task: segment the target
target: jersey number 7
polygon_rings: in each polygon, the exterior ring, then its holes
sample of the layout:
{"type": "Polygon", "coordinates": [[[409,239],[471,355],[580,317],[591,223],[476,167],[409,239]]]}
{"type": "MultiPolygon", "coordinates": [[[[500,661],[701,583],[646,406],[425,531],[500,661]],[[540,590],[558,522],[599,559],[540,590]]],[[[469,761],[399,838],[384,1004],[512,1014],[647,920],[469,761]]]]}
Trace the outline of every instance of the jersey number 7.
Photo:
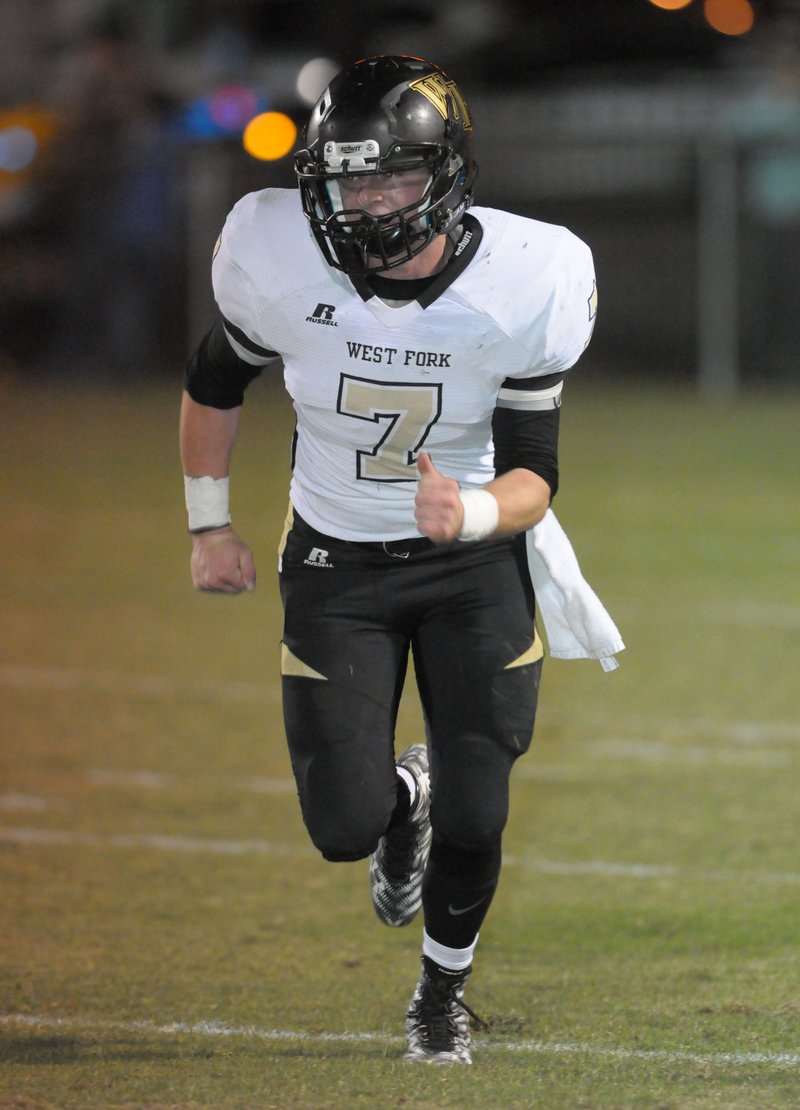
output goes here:
{"type": "Polygon", "coordinates": [[[341,374],[337,411],[343,415],[375,423],[383,431],[372,450],[357,450],[356,473],[359,479],[387,482],[415,481],[417,456],[433,426],[441,415],[442,383],[387,383],[341,374]]]}

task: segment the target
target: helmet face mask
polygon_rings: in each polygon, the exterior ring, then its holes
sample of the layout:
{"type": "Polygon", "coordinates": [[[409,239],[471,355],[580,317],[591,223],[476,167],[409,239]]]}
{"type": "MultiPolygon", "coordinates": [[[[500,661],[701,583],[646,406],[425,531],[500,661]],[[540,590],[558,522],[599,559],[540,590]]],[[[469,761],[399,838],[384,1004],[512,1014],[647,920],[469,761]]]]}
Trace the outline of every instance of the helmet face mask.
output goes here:
{"type": "Polygon", "coordinates": [[[353,276],[386,271],[405,263],[425,249],[434,238],[456,226],[470,203],[477,169],[472,158],[472,124],[465,101],[454,83],[435,65],[413,58],[385,56],[358,62],[337,76],[320,98],[305,129],[305,146],[294,155],[304,211],[328,264],[353,276]],[[359,177],[397,175],[399,188],[403,174],[422,169],[420,193],[390,211],[376,215],[352,204],[359,177]]]}
{"type": "MultiPolygon", "coordinates": [[[[328,179],[326,187],[332,210],[326,222],[327,238],[338,254],[335,263],[349,262],[352,267],[357,263],[351,257],[357,252],[359,269],[363,266],[368,272],[377,268],[388,269],[407,260],[430,242],[433,237],[432,225],[427,214],[430,206],[433,178],[428,176],[412,202],[382,214],[376,214],[355,206],[347,198],[346,182],[350,183],[350,194],[357,197],[358,187],[355,183],[362,177],[374,178],[378,176],[377,170],[336,180],[328,179]]],[[[392,175],[400,182],[405,175],[414,174],[412,169],[392,175]]]]}

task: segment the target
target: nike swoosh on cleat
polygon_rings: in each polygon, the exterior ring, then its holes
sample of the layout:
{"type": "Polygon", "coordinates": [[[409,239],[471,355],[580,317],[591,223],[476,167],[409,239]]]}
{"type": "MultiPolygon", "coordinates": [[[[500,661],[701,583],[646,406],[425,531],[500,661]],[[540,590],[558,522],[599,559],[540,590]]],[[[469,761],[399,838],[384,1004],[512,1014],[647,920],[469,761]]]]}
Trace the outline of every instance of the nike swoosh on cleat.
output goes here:
{"type": "Polygon", "coordinates": [[[474,909],[482,903],[485,899],[485,896],[471,905],[461,908],[454,908],[451,903],[448,906],[449,915],[456,916],[462,915],[474,909]]]}

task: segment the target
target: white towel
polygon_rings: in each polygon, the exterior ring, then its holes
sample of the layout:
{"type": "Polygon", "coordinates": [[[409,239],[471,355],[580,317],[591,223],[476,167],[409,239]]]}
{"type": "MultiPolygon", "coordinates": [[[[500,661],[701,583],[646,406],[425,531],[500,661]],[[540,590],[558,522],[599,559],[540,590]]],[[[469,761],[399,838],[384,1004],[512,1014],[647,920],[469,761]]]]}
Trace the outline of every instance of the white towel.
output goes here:
{"type": "Polygon", "coordinates": [[[599,660],[605,672],[616,669],[620,664],[614,655],[625,647],[617,627],[595,593],[583,577],[573,547],[552,510],[548,509],[543,519],[526,533],[528,565],[551,657],[564,659],[587,658],[599,660]]]}

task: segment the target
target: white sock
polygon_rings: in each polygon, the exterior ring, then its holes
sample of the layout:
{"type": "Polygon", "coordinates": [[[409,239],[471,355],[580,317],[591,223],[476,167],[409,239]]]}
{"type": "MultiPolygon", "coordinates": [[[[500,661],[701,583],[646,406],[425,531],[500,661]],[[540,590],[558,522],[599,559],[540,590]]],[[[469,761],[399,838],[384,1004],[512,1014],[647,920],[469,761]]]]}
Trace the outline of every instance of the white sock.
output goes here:
{"type": "Polygon", "coordinates": [[[475,938],[471,945],[463,949],[451,948],[441,944],[430,937],[423,928],[423,943],[422,947],[423,953],[441,967],[450,970],[459,971],[464,970],[471,965],[478,940],[479,934],[476,934],[475,938]]]}
{"type": "Polygon", "coordinates": [[[406,784],[408,788],[410,799],[409,813],[413,811],[417,796],[417,790],[416,781],[411,773],[404,767],[400,766],[396,766],[396,773],[406,784]]]}

